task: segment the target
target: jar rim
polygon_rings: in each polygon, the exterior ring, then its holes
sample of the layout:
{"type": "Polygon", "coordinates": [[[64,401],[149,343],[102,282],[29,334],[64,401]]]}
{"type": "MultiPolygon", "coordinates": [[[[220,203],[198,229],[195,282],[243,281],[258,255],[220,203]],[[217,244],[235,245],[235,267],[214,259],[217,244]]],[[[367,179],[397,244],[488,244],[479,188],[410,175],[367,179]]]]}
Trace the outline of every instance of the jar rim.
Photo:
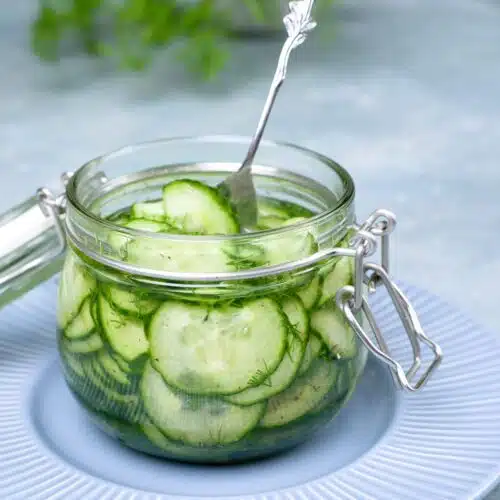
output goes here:
{"type": "MultiPolygon", "coordinates": [[[[156,233],[146,232],[147,236],[156,239],[193,241],[221,241],[245,239],[262,236],[285,234],[303,226],[318,224],[324,220],[334,216],[353,201],[355,194],[355,187],[353,179],[346,169],[327,156],[305,147],[288,142],[265,139],[261,141],[261,146],[277,147],[296,151],[320,162],[326,166],[336,174],[342,183],[343,191],[336,204],[306,220],[292,225],[269,229],[252,231],[248,233],[225,235],[182,235],[166,233],[156,233]]],[[[109,230],[124,232],[131,236],[145,236],[145,232],[141,230],[126,228],[117,224],[94,213],[90,210],[78,199],[77,190],[78,182],[88,169],[97,164],[101,164],[108,160],[136,151],[158,145],[179,142],[193,142],[250,144],[251,137],[236,135],[192,135],[190,136],[177,136],[157,139],[130,144],[96,157],[79,167],[66,186],[66,197],[72,206],[79,214],[95,223],[106,226],[109,230]]]]}

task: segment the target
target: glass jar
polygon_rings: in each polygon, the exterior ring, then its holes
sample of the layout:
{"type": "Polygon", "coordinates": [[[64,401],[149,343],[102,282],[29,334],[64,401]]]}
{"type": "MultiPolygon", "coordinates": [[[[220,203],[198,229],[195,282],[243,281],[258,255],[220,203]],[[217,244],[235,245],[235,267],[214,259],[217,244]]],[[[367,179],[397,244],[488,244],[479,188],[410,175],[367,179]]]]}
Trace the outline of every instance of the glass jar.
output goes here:
{"type": "MultiPolygon", "coordinates": [[[[187,178],[214,186],[239,167],[249,140],[235,137],[196,137],[155,141],[121,149],[85,164],[68,181],[65,196],[53,197],[46,191],[39,192],[39,204],[67,252],[60,278],[57,316],[59,352],[66,381],[75,398],[100,428],[136,450],[177,460],[208,463],[232,463],[266,456],[296,446],[331,421],[350,398],[363,371],[369,350],[392,369],[395,381],[405,390],[419,390],[442,357],[438,346],[424,336],[412,307],[388,275],[388,239],[396,221],[388,211],[377,211],[363,224],[356,223],[354,211],[355,186],[347,171],[323,155],[292,145],[263,141],[252,168],[259,199],[259,231],[226,236],[177,234],[148,231],[144,224],[123,226],[133,204],[148,202],[154,211],[148,215],[162,223],[162,212],[154,213],[155,203],[162,198],[163,187],[172,181],[187,178]],[[409,335],[415,362],[406,371],[392,359],[365,295],[379,283],[386,287],[409,335]],[[414,382],[420,363],[420,340],[431,347],[436,357],[423,375],[414,382]],[[381,265],[367,262],[381,239],[381,265]]],[[[11,272],[11,281],[23,274],[11,272]]]]}

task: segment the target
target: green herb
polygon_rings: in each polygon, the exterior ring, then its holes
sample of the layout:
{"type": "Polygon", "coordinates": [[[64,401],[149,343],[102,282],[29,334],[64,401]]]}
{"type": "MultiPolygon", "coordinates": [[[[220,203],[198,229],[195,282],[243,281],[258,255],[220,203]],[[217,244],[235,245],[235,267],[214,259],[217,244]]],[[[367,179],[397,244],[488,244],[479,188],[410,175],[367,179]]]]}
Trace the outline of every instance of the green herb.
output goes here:
{"type": "MultiPolygon", "coordinates": [[[[279,4],[278,0],[234,0],[224,2],[219,0],[39,0],[38,14],[32,25],[32,45],[34,53],[44,61],[58,61],[70,43],[89,56],[114,60],[123,69],[140,71],[150,64],[156,47],[173,46],[178,59],[194,74],[204,79],[213,79],[224,66],[230,55],[224,41],[236,32],[233,16],[236,2],[241,3],[237,8],[245,12],[250,22],[265,24],[279,4]]],[[[330,4],[334,0],[323,0],[323,4],[330,4]]]]}
{"type": "Polygon", "coordinates": [[[249,379],[248,383],[248,387],[253,388],[262,385],[269,387],[272,387],[272,383],[269,378],[272,372],[269,368],[264,361],[264,369],[258,369],[254,375],[249,379]]]}

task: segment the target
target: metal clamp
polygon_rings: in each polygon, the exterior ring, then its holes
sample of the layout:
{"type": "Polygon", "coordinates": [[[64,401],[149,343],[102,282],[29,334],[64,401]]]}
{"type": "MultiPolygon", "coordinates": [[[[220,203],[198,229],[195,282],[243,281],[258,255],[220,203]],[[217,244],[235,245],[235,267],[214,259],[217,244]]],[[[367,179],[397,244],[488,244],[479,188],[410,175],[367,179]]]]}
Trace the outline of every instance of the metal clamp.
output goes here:
{"type": "Polygon", "coordinates": [[[389,237],[396,225],[395,215],[385,210],[376,210],[362,225],[357,227],[357,233],[349,243],[354,252],[354,286],[344,286],[336,293],[336,303],[345,316],[349,324],[367,348],[379,359],[389,366],[395,382],[403,389],[413,392],[422,388],[442,361],[442,352],[440,347],[426,336],[413,307],[405,295],[389,276],[389,237]],[[373,292],[378,286],[384,286],[388,293],[403,325],[410,342],[413,353],[413,364],[406,372],[398,361],[393,358],[369,304],[363,294],[364,285],[368,285],[369,290],[373,292]],[[417,373],[422,366],[421,343],[427,345],[433,353],[433,360],[421,376],[417,378],[417,373]],[[377,248],[377,241],[380,237],[381,243],[381,265],[365,262],[366,258],[374,254],[377,248]],[[364,314],[375,340],[365,331],[356,317],[360,311],[364,314]]]}
{"type": "Polygon", "coordinates": [[[51,218],[53,220],[58,240],[58,246],[54,247],[51,251],[44,256],[44,260],[48,261],[58,257],[60,255],[66,250],[66,239],[65,232],[61,217],[65,214],[65,203],[66,199],[64,195],[62,195],[56,198],[48,188],[39,188],[36,193],[38,204],[42,212],[47,218],[51,218]]]}
{"type": "MultiPolygon", "coordinates": [[[[15,219],[10,224],[23,224],[24,232],[23,239],[17,243],[13,249],[14,253],[23,245],[38,241],[26,255],[13,264],[8,264],[0,270],[0,287],[10,286],[19,279],[31,272],[43,267],[63,254],[66,249],[66,236],[62,217],[65,212],[66,202],[65,193],[55,196],[48,188],[39,188],[36,193],[35,202],[22,216],[22,221],[15,219]],[[55,239],[47,233],[52,227],[55,231],[55,239]],[[39,212],[48,220],[45,224],[39,212]],[[45,234],[45,239],[41,242],[40,238],[44,238],[45,234]]],[[[72,173],[64,173],[61,179],[65,187],[72,173]]],[[[4,230],[9,231],[11,226],[6,226],[4,230]]]]}

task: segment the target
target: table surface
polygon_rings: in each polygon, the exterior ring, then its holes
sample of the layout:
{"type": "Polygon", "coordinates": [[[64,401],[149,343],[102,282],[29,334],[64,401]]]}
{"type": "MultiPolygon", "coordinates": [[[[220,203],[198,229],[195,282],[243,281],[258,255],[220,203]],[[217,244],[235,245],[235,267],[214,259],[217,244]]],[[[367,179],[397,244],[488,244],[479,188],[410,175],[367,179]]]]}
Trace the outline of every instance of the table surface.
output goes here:
{"type": "MultiPolygon", "coordinates": [[[[333,157],[350,171],[357,185],[357,211],[360,219],[381,206],[397,212],[399,224],[393,251],[393,273],[400,278],[426,288],[448,299],[491,329],[500,330],[496,280],[500,275],[500,169],[498,165],[500,156],[500,0],[346,0],[336,8],[335,18],[321,20],[323,25],[297,53],[265,136],[295,142],[333,157]]],[[[252,134],[269,83],[280,41],[260,40],[233,43],[233,59],[218,81],[210,84],[196,83],[170,62],[170,54],[161,54],[148,75],[118,75],[100,63],[73,55],[56,67],[40,65],[29,52],[28,24],[36,9],[36,0],[20,2],[0,0],[0,73],[0,212],[25,198],[40,186],[57,184],[59,173],[73,169],[92,157],[125,144],[164,136],[211,133],[252,134]]],[[[500,488],[488,498],[500,500],[500,488]]]]}

